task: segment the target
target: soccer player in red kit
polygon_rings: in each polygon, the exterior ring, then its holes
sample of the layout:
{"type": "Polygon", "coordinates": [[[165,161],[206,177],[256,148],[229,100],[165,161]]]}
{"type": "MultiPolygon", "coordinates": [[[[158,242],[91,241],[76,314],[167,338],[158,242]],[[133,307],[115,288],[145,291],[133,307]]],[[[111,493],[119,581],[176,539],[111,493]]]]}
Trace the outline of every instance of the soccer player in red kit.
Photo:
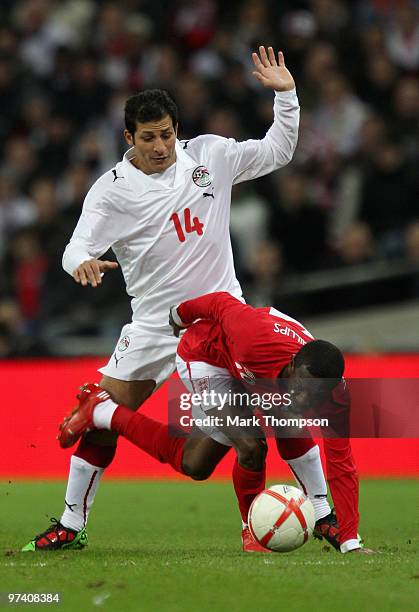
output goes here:
{"type": "MultiPolygon", "coordinates": [[[[303,406],[320,400],[325,411],[348,411],[349,399],[341,379],[344,367],[343,356],[337,347],[325,341],[317,340],[297,321],[273,308],[252,308],[225,292],[217,292],[184,302],[171,310],[171,324],[175,331],[188,327],[178,347],[177,360],[178,373],[191,391],[213,385],[221,392],[230,389],[234,381],[253,382],[257,379],[285,381],[295,404],[303,406]],[[318,396],[314,397],[310,379],[323,379],[324,384],[318,396]],[[330,379],[334,381],[334,388],[328,387],[330,379]]],[[[247,551],[263,551],[253,540],[247,527],[247,514],[254,497],[265,488],[265,464],[266,444],[263,437],[243,436],[239,427],[200,427],[203,435],[189,438],[170,436],[168,427],[114,403],[98,385],[88,385],[82,393],[79,407],[62,424],[59,438],[61,446],[70,447],[85,431],[97,428],[109,429],[122,435],[160,461],[169,463],[175,470],[198,480],[208,478],[218,463],[231,447],[235,448],[237,457],[233,470],[233,480],[243,523],[243,549],[247,551]]],[[[338,521],[328,505],[326,484],[323,474],[318,447],[311,438],[279,438],[275,439],[280,454],[289,464],[297,480],[314,505],[316,516],[315,534],[326,539],[343,553],[354,551],[371,552],[361,547],[358,535],[358,479],[348,438],[325,439],[324,443],[329,481],[338,521]]],[[[218,407],[208,407],[202,411],[203,417],[218,407]]],[[[231,406],[232,414],[237,414],[235,406],[231,406]]],[[[318,384],[315,393],[319,393],[318,384]]]]}

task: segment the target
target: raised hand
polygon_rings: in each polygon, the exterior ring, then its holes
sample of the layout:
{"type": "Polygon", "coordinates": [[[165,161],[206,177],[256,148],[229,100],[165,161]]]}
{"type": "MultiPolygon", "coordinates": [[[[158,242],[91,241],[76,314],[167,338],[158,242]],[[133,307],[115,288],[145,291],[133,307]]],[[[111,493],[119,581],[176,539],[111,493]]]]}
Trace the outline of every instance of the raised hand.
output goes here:
{"type": "Polygon", "coordinates": [[[87,286],[89,283],[92,287],[96,287],[101,284],[101,277],[107,270],[118,268],[118,262],[105,261],[94,259],[90,259],[79,265],[73,272],[73,276],[77,283],[81,283],[82,286],[87,286]]]}
{"type": "Polygon", "coordinates": [[[253,73],[260,83],[265,87],[273,89],[277,91],[286,91],[291,90],[295,87],[295,83],[291,74],[285,66],[283,53],[278,51],[278,60],[276,59],[274,51],[272,47],[268,47],[267,53],[264,46],[259,46],[259,53],[252,53],[252,58],[255,65],[256,69],[253,73]]]}

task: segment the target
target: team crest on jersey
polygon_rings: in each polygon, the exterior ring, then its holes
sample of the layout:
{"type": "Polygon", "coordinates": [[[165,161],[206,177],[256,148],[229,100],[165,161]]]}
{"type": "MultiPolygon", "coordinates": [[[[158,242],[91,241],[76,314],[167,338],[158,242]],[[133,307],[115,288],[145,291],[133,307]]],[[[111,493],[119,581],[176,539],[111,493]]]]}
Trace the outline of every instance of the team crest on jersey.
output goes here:
{"type": "Polygon", "coordinates": [[[121,338],[118,343],[117,348],[120,352],[122,352],[128,349],[130,342],[130,338],[129,336],[125,336],[121,338]]]}
{"type": "Polygon", "coordinates": [[[208,170],[205,166],[199,166],[195,168],[192,174],[192,179],[194,183],[198,186],[203,188],[207,187],[211,184],[213,179],[208,170]]]}

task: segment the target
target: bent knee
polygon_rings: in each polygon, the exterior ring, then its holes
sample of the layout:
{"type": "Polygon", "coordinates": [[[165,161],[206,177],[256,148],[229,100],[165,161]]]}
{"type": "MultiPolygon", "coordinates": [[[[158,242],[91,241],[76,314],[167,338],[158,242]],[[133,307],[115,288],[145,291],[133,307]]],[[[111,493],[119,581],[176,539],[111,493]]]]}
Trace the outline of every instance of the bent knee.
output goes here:
{"type": "Polygon", "coordinates": [[[184,460],[182,463],[182,469],[185,475],[189,476],[192,479],[198,481],[203,481],[208,479],[211,475],[213,471],[213,467],[204,466],[196,464],[192,461],[184,460]]]}
{"type": "Polygon", "coordinates": [[[236,443],[236,450],[238,457],[238,461],[241,466],[252,471],[259,471],[263,469],[267,452],[267,448],[266,441],[263,439],[244,438],[236,443]]]}
{"type": "Polygon", "coordinates": [[[100,380],[100,386],[108,392],[114,402],[134,411],[140,407],[152,393],[156,385],[155,381],[151,380],[141,381],[121,381],[105,376],[100,380]]]}

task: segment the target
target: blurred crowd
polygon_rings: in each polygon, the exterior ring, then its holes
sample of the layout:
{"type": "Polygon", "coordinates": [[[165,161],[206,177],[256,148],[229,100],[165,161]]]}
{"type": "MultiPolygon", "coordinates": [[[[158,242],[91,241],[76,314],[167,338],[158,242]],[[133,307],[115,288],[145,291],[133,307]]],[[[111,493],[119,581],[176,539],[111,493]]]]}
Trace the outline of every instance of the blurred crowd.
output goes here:
{"type": "Polygon", "coordinates": [[[309,0],[305,1],[245,0],[2,0],[0,12],[0,357],[53,353],[52,344],[67,334],[113,335],[130,317],[129,303],[119,272],[109,273],[100,289],[80,288],[61,268],[61,256],[80,214],[84,196],[95,179],[119,160],[126,148],[122,135],[124,100],[142,88],[161,87],[170,91],[180,108],[180,138],[189,138],[204,132],[243,139],[263,137],[272,120],[272,92],[264,90],[252,76],[251,52],[262,43],[284,51],[286,62],[296,81],[301,107],[300,141],[292,164],[268,177],[234,187],[231,227],[238,274],[248,298],[257,303],[271,299],[286,277],[326,269],[342,269],[381,260],[419,262],[418,134],[419,120],[419,3],[412,0],[309,0]]]}

